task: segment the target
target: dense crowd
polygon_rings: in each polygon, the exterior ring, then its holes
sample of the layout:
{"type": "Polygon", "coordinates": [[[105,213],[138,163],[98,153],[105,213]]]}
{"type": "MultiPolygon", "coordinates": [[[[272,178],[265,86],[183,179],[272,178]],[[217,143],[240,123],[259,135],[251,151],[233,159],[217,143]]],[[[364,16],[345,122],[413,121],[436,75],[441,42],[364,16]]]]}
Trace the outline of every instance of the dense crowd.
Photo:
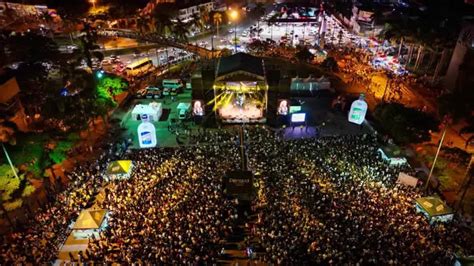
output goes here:
{"type": "MultiPolygon", "coordinates": [[[[410,167],[389,167],[377,154],[377,140],[370,135],[332,137],[286,140],[271,130],[261,127],[246,127],[245,134],[249,169],[255,174],[256,199],[252,202],[253,220],[245,215],[246,225],[250,230],[244,245],[254,247],[257,259],[264,262],[289,265],[330,264],[449,264],[453,262],[453,254],[460,248],[465,248],[468,254],[473,252],[469,236],[457,220],[449,224],[430,225],[423,216],[415,212],[414,199],[422,195],[418,190],[395,184],[399,171],[411,173],[410,167]]],[[[241,220],[238,202],[226,197],[223,192],[222,178],[227,171],[238,168],[240,163],[238,139],[235,130],[217,130],[198,135],[193,139],[194,144],[185,147],[148,149],[131,151],[124,156],[134,162],[134,172],[129,179],[104,183],[100,174],[108,160],[107,153],[95,162],[78,168],[69,177],[74,181],[69,188],[58,196],[56,201],[34,217],[24,230],[10,235],[3,243],[0,264],[22,263],[43,264],[54,261],[58,247],[68,233],[68,226],[84,208],[89,207],[100,189],[104,194],[103,200],[96,202],[99,207],[109,210],[108,228],[97,237],[91,237],[87,251],[80,253],[80,262],[108,263],[193,264],[213,264],[223,257],[221,251],[235,231],[237,221],[241,220]]]]}
{"type": "Polygon", "coordinates": [[[398,168],[390,167],[378,157],[376,141],[372,136],[352,136],[284,141],[274,138],[271,133],[265,133],[260,140],[265,145],[252,145],[249,152],[250,164],[254,171],[260,173],[261,178],[258,183],[259,191],[255,204],[258,218],[254,226],[253,234],[264,261],[288,265],[357,263],[362,264],[404,264],[408,265],[423,264],[436,264],[446,265],[453,262],[453,255],[459,245],[466,248],[472,253],[468,231],[462,229],[456,221],[450,224],[431,226],[423,216],[415,212],[414,200],[422,195],[417,190],[394,183],[400,170],[410,173],[409,167],[398,168]]]}
{"type": "Polygon", "coordinates": [[[130,157],[135,163],[136,170],[131,179],[109,185],[106,190],[106,199],[101,206],[111,212],[108,231],[99,239],[91,241],[87,259],[99,262],[117,262],[130,264],[139,261],[143,263],[182,264],[213,263],[217,260],[222,243],[231,232],[232,225],[237,214],[234,202],[224,197],[222,193],[222,177],[227,170],[235,168],[238,163],[238,150],[234,144],[224,144],[220,145],[210,145],[205,148],[198,146],[167,150],[157,149],[143,150],[132,153],[130,157]]]}
{"type": "MultiPolygon", "coordinates": [[[[41,265],[53,262],[58,254],[58,249],[66,239],[70,231],[69,226],[71,222],[77,218],[81,210],[91,206],[94,200],[95,195],[101,187],[102,179],[102,173],[106,165],[114,156],[115,151],[114,144],[105,144],[98,147],[97,153],[101,153],[99,157],[92,161],[88,161],[79,165],[71,172],[66,175],[70,182],[65,190],[56,195],[52,194],[47,195],[48,201],[39,211],[34,214],[27,213],[26,222],[20,225],[16,232],[3,236],[2,243],[0,249],[0,265],[25,264],[41,265]]],[[[62,184],[58,182],[55,186],[62,184]]],[[[54,193],[50,191],[47,193],[54,193]]]]}

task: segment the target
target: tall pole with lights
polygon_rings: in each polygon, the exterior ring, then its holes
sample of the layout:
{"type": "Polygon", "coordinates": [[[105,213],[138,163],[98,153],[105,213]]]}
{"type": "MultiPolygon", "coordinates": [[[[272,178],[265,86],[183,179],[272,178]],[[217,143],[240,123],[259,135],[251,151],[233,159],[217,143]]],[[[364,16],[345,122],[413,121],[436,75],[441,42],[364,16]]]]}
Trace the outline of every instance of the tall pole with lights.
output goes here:
{"type": "Polygon", "coordinates": [[[239,15],[237,11],[235,10],[231,10],[229,14],[230,19],[231,19],[234,24],[234,53],[237,53],[237,38],[236,29],[238,17],[239,15]]]}

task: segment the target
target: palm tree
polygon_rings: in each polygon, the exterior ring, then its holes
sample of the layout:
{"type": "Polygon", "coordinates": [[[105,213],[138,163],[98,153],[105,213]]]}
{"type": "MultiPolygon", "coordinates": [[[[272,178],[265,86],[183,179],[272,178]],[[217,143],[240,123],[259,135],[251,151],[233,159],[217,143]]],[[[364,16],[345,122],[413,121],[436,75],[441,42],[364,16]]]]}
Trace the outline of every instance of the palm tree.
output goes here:
{"type": "Polygon", "coordinates": [[[276,23],[278,16],[278,14],[276,14],[274,15],[267,20],[267,24],[270,28],[271,34],[271,38],[269,39],[273,40],[273,27],[276,23]]]}
{"type": "Polygon", "coordinates": [[[161,13],[156,14],[155,17],[155,28],[157,33],[164,36],[164,37],[168,37],[171,33],[173,30],[173,24],[171,20],[172,18],[169,14],[159,12],[161,13]]]}
{"type": "Polygon", "coordinates": [[[136,23],[138,31],[142,34],[148,32],[148,24],[147,19],[143,17],[139,17],[137,20],[137,23],[136,23]]]}
{"type": "MultiPolygon", "coordinates": [[[[255,8],[254,9],[254,13],[256,17],[257,21],[257,28],[260,29],[259,25],[260,19],[260,17],[264,16],[266,11],[266,10],[263,3],[257,3],[255,8]]],[[[257,31],[257,35],[260,36],[260,31],[257,31]]]]}
{"type": "Polygon", "coordinates": [[[210,16],[209,11],[206,7],[202,6],[201,5],[199,12],[201,19],[203,25],[207,25],[208,24],[210,20],[210,16]]]}
{"type": "Polygon", "coordinates": [[[175,36],[178,41],[184,41],[186,44],[188,40],[187,36],[189,32],[189,29],[188,24],[187,24],[183,22],[178,18],[176,22],[174,23],[173,28],[173,32],[174,38],[175,36]]]}
{"type": "Polygon", "coordinates": [[[213,18],[213,22],[215,26],[216,24],[216,30],[217,30],[216,34],[218,37],[219,33],[219,26],[222,22],[222,14],[218,12],[216,12],[215,14],[214,12],[213,18]]]}
{"type": "Polygon", "coordinates": [[[197,13],[193,13],[192,16],[191,24],[194,28],[200,30],[198,31],[202,31],[204,28],[204,24],[201,16],[197,13]]]}

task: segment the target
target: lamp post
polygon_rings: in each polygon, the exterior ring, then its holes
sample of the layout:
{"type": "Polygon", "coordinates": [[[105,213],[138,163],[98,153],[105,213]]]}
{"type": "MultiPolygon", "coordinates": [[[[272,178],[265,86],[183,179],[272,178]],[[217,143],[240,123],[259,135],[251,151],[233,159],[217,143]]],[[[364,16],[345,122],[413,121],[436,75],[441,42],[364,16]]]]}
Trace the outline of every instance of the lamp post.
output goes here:
{"type": "Polygon", "coordinates": [[[444,140],[448,127],[448,121],[449,119],[446,115],[445,118],[443,120],[444,127],[441,138],[439,142],[439,143],[436,154],[435,155],[432,166],[429,173],[424,189],[427,190],[436,164],[439,154],[443,144],[444,140]]]}
{"type": "Polygon", "coordinates": [[[93,9],[97,8],[96,7],[96,1],[98,0],[89,0],[89,2],[93,5],[93,9]]]}
{"type": "Polygon", "coordinates": [[[231,10],[229,14],[231,20],[233,21],[234,25],[234,52],[237,53],[237,37],[236,32],[237,20],[239,15],[237,11],[235,10],[231,10]]]}

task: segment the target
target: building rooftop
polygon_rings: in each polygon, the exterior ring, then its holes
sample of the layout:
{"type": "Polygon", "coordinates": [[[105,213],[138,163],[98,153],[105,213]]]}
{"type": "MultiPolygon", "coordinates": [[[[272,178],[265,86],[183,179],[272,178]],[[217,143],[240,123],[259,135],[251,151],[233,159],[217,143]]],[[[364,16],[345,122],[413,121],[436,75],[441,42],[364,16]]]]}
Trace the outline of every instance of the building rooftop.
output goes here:
{"type": "Polygon", "coordinates": [[[260,76],[264,77],[264,72],[263,61],[262,59],[245,53],[237,53],[227,57],[220,58],[217,69],[217,76],[221,76],[232,72],[239,71],[243,71],[260,76]]]}

